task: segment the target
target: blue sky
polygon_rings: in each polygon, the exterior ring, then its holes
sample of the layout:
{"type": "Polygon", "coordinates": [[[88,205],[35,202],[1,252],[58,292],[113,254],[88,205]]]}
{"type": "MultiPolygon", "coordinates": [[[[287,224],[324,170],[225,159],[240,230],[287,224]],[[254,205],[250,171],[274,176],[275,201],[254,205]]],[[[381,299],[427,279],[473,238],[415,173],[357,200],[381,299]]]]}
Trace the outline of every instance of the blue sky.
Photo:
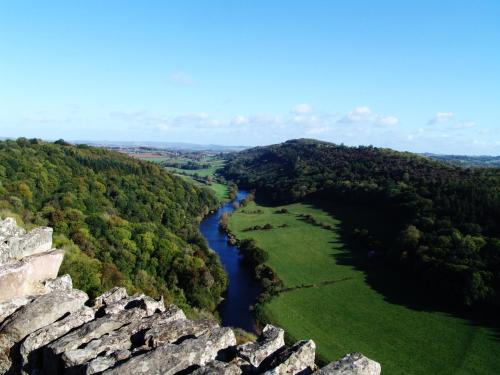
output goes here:
{"type": "Polygon", "coordinates": [[[124,0],[46,1],[0,0],[0,136],[74,140],[173,141],[179,142],[256,145],[274,143],[297,137],[317,138],[350,145],[366,144],[420,152],[475,154],[500,154],[500,1],[277,1],[128,1],[124,0]]]}

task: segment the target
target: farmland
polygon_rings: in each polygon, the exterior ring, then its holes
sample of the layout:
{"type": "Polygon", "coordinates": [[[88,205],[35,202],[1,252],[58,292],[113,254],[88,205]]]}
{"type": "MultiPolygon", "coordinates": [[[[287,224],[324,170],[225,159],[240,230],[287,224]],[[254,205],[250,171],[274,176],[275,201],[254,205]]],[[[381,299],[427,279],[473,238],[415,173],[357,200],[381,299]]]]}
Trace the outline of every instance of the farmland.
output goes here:
{"type": "MultiPolygon", "coordinates": [[[[345,222],[310,204],[300,203],[283,206],[287,213],[277,213],[277,209],[252,203],[233,214],[229,224],[230,229],[239,239],[254,238],[259,246],[269,253],[267,264],[273,268],[284,283],[284,291],[259,308],[259,319],[273,323],[286,329],[291,338],[311,337],[317,342],[319,355],[322,360],[332,360],[352,351],[359,351],[381,363],[385,374],[492,374],[496,372],[495,365],[487,358],[498,358],[500,354],[500,344],[497,333],[488,326],[415,303],[406,303],[405,288],[397,284],[398,280],[382,269],[365,272],[367,260],[358,255],[354,247],[343,237],[342,228],[357,215],[338,214],[345,222]],[[248,230],[253,227],[270,224],[271,230],[248,230]],[[305,220],[306,216],[314,217],[315,225],[305,220]]],[[[374,217],[374,213],[355,209],[366,220],[374,217]]]]}

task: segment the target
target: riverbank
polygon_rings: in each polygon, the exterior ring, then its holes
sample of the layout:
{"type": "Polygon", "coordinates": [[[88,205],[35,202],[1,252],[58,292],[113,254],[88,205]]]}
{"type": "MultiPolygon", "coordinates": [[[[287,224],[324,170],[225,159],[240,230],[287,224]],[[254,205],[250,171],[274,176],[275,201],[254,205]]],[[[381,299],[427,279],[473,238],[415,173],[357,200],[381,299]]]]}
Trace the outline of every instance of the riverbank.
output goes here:
{"type": "MultiPolygon", "coordinates": [[[[218,210],[204,218],[200,224],[200,231],[206,239],[210,248],[214,250],[219,256],[228,277],[228,287],[226,292],[224,301],[219,305],[218,309],[221,319],[223,325],[232,327],[241,328],[249,332],[258,333],[253,307],[261,289],[260,286],[253,276],[253,270],[245,264],[237,247],[229,243],[228,239],[228,235],[219,229],[219,222],[221,217],[226,213],[231,213],[234,211],[233,202],[230,201],[223,204],[218,210]]],[[[236,198],[236,202],[244,199],[247,195],[247,191],[238,191],[236,198]]]]}
{"type": "MultiPolygon", "coordinates": [[[[259,306],[259,318],[265,323],[272,323],[282,327],[294,338],[307,336],[313,338],[318,345],[319,358],[326,361],[353,350],[359,350],[383,364],[384,374],[495,374],[497,369],[489,358],[500,356],[500,344],[497,333],[489,328],[472,321],[436,311],[395,303],[368,283],[366,273],[359,267],[354,250],[350,247],[341,233],[342,221],[313,206],[301,203],[284,206],[285,210],[251,204],[235,212],[229,221],[229,229],[239,240],[255,239],[257,246],[265,250],[270,256],[264,263],[274,269],[284,284],[283,289],[268,302],[259,306]],[[308,220],[308,214],[315,220],[308,220]]],[[[379,272],[379,282],[388,282],[387,273],[379,272]]],[[[393,289],[398,289],[397,282],[391,284],[393,289]]]]}

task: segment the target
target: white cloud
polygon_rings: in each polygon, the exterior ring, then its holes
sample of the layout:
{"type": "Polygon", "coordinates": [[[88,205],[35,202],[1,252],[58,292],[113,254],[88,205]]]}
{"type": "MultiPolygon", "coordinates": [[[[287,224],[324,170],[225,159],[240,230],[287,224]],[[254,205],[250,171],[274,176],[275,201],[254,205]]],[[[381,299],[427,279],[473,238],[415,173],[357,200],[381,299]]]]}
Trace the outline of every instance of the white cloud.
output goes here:
{"type": "Polygon", "coordinates": [[[472,128],[476,126],[476,123],[472,121],[468,121],[464,122],[461,122],[457,123],[452,126],[453,129],[468,129],[472,128]]]}
{"type": "Polygon", "coordinates": [[[379,120],[380,124],[385,125],[396,125],[399,123],[399,119],[397,117],[393,116],[384,116],[386,117],[381,117],[379,120]]]}
{"type": "Polygon", "coordinates": [[[312,106],[306,103],[301,103],[292,108],[291,112],[297,115],[302,115],[311,113],[313,110],[312,106]]]}
{"type": "Polygon", "coordinates": [[[238,115],[232,120],[232,124],[233,123],[237,125],[244,125],[249,123],[249,121],[248,117],[242,115],[238,115]]]}
{"type": "Polygon", "coordinates": [[[373,112],[369,107],[365,106],[360,106],[348,113],[336,122],[343,124],[362,124],[385,125],[396,125],[399,123],[399,119],[394,116],[383,116],[379,114],[373,112]]]}
{"type": "Polygon", "coordinates": [[[428,125],[438,124],[447,122],[451,120],[455,115],[453,112],[439,112],[435,114],[433,118],[432,118],[428,121],[428,125]]]}
{"type": "Polygon", "coordinates": [[[173,83],[184,86],[190,86],[194,85],[195,82],[192,76],[186,73],[182,72],[174,72],[169,76],[169,80],[173,83]]]}

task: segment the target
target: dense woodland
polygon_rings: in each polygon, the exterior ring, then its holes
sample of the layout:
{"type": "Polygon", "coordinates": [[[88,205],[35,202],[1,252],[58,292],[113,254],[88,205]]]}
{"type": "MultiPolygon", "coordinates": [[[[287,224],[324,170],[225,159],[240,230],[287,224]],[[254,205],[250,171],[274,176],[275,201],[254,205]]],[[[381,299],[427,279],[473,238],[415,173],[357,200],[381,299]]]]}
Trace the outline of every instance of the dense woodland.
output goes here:
{"type": "Polygon", "coordinates": [[[216,198],[208,189],[198,187],[154,164],[130,158],[125,155],[83,145],[74,146],[62,141],[51,143],[20,138],[16,141],[0,141],[0,208],[2,216],[15,215],[20,223],[26,225],[47,225],[54,228],[55,245],[65,247],[67,251],[61,271],[71,273],[77,288],[83,289],[93,296],[116,285],[125,285],[132,291],[142,291],[154,296],[162,296],[184,307],[191,306],[210,310],[214,310],[226,285],[226,277],[215,253],[209,250],[197,227],[202,216],[218,205],[216,198]]]}
{"type": "Polygon", "coordinates": [[[259,195],[280,204],[314,198],[328,206],[339,204],[362,205],[380,212],[380,220],[391,219],[387,236],[375,239],[365,230],[354,231],[351,235],[365,239],[367,256],[375,256],[385,263],[404,270],[423,289],[440,300],[461,306],[500,305],[500,169],[471,169],[445,164],[412,154],[371,147],[349,147],[311,140],[293,140],[282,144],[255,148],[232,155],[221,174],[245,188],[256,188],[259,195]]]}

